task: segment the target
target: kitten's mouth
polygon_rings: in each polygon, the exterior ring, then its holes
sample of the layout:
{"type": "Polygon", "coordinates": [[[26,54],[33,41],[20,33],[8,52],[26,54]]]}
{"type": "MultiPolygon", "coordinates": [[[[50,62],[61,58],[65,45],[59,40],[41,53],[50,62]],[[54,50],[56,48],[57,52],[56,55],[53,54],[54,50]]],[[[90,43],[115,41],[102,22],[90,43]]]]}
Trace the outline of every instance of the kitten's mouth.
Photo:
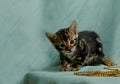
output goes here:
{"type": "Polygon", "coordinates": [[[73,54],[74,53],[74,49],[70,49],[72,50],[64,50],[63,53],[66,54],[73,54]]]}
{"type": "Polygon", "coordinates": [[[74,48],[67,50],[66,49],[66,53],[72,54],[72,52],[73,54],[75,50],[75,46],[74,48]]]}
{"type": "Polygon", "coordinates": [[[63,49],[62,53],[68,56],[69,55],[73,55],[75,51],[75,47],[70,49],[64,50],[63,49]]]}
{"type": "Polygon", "coordinates": [[[65,52],[69,53],[73,53],[75,51],[71,50],[68,50],[65,52]]]}

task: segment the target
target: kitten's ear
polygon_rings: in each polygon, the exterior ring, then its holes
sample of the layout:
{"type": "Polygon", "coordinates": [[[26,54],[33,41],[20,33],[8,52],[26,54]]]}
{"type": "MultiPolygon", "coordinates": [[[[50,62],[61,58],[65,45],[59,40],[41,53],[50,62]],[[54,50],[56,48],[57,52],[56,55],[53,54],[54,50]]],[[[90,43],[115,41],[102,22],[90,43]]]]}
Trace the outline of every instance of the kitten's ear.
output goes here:
{"type": "Polygon", "coordinates": [[[53,43],[56,38],[56,34],[51,34],[53,33],[46,32],[46,35],[49,40],[53,43]]]}
{"type": "Polygon", "coordinates": [[[69,29],[69,30],[74,32],[77,33],[77,24],[75,20],[74,20],[71,25],[69,29]]]}

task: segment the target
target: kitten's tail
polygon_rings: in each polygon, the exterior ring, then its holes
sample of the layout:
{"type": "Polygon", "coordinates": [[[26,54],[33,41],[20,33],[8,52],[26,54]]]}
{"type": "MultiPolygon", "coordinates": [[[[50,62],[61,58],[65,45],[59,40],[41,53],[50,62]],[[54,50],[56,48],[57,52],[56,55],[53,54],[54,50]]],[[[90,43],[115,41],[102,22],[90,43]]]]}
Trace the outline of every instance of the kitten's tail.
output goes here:
{"type": "Polygon", "coordinates": [[[116,66],[118,64],[115,63],[107,57],[105,56],[101,58],[102,61],[104,65],[109,66],[116,66]]]}

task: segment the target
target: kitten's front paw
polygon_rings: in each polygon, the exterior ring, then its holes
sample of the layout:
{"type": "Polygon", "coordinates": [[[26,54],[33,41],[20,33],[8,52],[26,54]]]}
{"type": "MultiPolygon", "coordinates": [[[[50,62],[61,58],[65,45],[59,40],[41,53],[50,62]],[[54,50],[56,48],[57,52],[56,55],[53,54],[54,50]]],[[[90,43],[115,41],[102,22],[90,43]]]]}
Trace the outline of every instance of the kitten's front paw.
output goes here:
{"type": "Polygon", "coordinates": [[[60,71],[78,71],[79,69],[79,67],[73,67],[68,64],[66,67],[62,66],[61,65],[60,71]]]}
{"type": "Polygon", "coordinates": [[[70,69],[66,68],[60,68],[60,71],[78,71],[80,69],[76,68],[68,68],[70,69]]]}
{"type": "Polygon", "coordinates": [[[70,65],[68,64],[65,66],[61,66],[60,71],[70,71],[70,65]]]}

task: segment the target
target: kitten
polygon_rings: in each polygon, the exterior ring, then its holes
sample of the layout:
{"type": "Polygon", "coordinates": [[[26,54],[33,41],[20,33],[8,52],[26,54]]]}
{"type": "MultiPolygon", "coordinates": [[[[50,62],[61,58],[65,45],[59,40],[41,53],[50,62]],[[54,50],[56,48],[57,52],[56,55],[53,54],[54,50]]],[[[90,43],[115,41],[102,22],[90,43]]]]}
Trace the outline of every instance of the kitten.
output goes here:
{"type": "Polygon", "coordinates": [[[91,31],[83,31],[78,33],[77,30],[77,25],[76,21],[73,21],[73,22],[70,27],[63,29],[60,30],[53,34],[51,33],[46,32],[46,35],[47,37],[53,45],[58,51],[60,55],[61,62],[61,66],[60,70],[63,71],[75,71],[79,70],[80,67],[90,65],[103,64],[108,66],[112,66],[116,65],[115,63],[110,60],[110,59],[105,56],[103,52],[102,45],[101,41],[99,37],[95,32],[91,31]]]}

